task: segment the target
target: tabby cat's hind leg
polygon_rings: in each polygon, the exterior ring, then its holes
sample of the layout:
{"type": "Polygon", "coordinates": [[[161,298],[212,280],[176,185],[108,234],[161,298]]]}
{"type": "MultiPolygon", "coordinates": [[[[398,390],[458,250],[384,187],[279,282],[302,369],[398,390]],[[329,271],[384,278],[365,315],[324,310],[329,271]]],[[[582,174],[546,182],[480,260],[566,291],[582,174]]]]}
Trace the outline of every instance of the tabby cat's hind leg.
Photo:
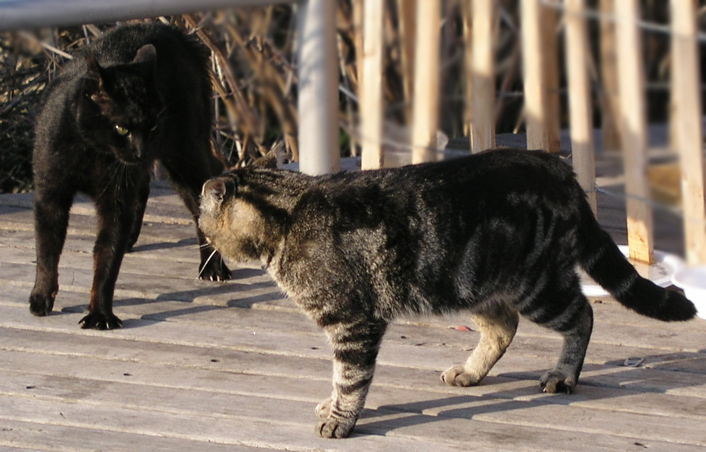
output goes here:
{"type": "Polygon", "coordinates": [[[565,271],[573,266],[565,264],[554,264],[555,272],[538,279],[532,292],[519,301],[518,309],[521,314],[536,323],[559,333],[563,336],[563,345],[560,357],[554,369],[544,374],[540,379],[540,384],[543,391],[549,393],[571,393],[578,382],[593,327],[593,314],[590,304],[582,292],[579,278],[574,271],[565,271]]]}
{"type": "Polygon", "coordinates": [[[478,384],[489,372],[492,367],[503,355],[513,339],[517,329],[519,320],[518,313],[507,306],[498,304],[491,309],[472,314],[472,319],[479,329],[481,334],[479,342],[471,355],[463,366],[454,366],[446,370],[441,376],[442,381],[452,386],[469,386],[478,384]]]}
{"type": "Polygon", "coordinates": [[[579,307],[575,312],[570,323],[554,329],[562,333],[564,341],[560,357],[554,369],[544,374],[540,379],[540,385],[544,393],[553,393],[564,392],[568,394],[572,392],[577,385],[592,331],[593,321],[592,308],[584,296],[580,295],[579,307]]]}

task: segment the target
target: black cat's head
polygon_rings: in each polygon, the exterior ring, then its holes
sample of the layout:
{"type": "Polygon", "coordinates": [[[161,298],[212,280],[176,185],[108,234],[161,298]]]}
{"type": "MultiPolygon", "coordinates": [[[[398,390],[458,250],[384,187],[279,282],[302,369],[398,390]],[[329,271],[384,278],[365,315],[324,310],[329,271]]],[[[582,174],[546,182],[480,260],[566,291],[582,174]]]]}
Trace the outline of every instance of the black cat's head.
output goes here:
{"type": "Polygon", "coordinates": [[[132,62],[126,64],[101,67],[93,54],[87,54],[85,74],[82,79],[77,108],[77,115],[80,131],[84,139],[100,150],[109,149],[116,158],[126,164],[137,164],[150,161],[153,157],[152,147],[159,130],[159,117],[165,108],[155,84],[156,54],[155,46],[145,45],[138,50],[132,62]]]}

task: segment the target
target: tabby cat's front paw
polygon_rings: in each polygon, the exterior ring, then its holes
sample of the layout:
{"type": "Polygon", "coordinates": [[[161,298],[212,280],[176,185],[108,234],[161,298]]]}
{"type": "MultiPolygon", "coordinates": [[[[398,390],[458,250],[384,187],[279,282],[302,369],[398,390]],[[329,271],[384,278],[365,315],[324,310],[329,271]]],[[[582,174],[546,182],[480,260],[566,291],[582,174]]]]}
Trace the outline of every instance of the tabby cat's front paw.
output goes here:
{"type": "Polygon", "coordinates": [[[476,385],[483,379],[475,375],[466,371],[466,369],[462,366],[453,366],[442,373],[441,380],[447,384],[447,385],[464,387],[476,385]]]}
{"type": "Polygon", "coordinates": [[[29,301],[30,307],[30,311],[33,315],[38,316],[46,316],[52,312],[54,303],[54,296],[47,296],[34,293],[30,295],[29,301]]]}
{"type": "Polygon", "coordinates": [[[123,326],[122,322],[118,317],[111,313],[105,314],[97,312],[91,312],[79,321],[79,325],[84,329],[90,329],[107,330],[120,328],[123,326]]]}
{"type": "Polygon", "coordinates": [[[337,438],[335,439],[345,438],[349,436],[355,426],[357,419],[340,419],[326,418],[318,423],[315,429],[315,433],[319,436],[325,438],[337,438]]]}
{"type": "Polygon", "coordinates": [[[544,374],[540,379],[540,385],[544,393],[562,393],[571,394],[573,391],[577,383],[575,378],[571,377],[567,377],[564,373],[556,370],[552,370],[544,374]]]}

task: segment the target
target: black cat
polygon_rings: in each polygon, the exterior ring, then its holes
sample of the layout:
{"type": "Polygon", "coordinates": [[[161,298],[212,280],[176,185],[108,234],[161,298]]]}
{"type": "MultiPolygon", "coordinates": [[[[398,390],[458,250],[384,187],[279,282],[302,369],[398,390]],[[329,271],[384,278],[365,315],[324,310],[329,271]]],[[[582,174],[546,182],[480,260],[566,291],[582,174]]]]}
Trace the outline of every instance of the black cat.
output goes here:
{"type": "Polygon", "coordinates": [[[520,315],[563,335],[564,344],[556,366],[541,377],[540,384],[545,392],[571,392],[578,382],[593,325],[592,308],[582,293],[576,269],[581,266],[622,304],[645,316],[667,321],[691,319],[695,314],[694,305],[678,292],[666,290],[639,276],[595,218],[569,166],[549,154],[509,150],[496,150],[454,160],[385,170],[343,173],[316,177],[281,170],[239,169],[205,183],[202,195],[200,225],[211,244],[225,256],[239,261],[260,260],[287,295],[324,329],[333,348],[334,370],[332,395],[316,408],[321,419],[315,431],[324,438],[349,436],[364,406],[381,340],[390,321],[403,314],[440,314],[459,311],[470,312],[480,331],[480,341],[465,364],[450,367],[440,376],[448,385],[467,386],[479,383],[503,354],[515,335],[520,315]]]}
{"type": "MultiPolygon", "coordinates": [[[[37,120],[33,165],[35,185],[35,222],[37,261],[36,282],[29,298],[30,312],[42,317],[51,312],[58,289],[58,262],[65,240],[70,208],[77,192],[87,193],[95,202],[98,220],[98,232],[94,250],[94,278],[87,315],[79,322],[83,328],[107,329],[121,327],[121,320],[112,313],[113,292],[123,256],[137,242],[149,193],[150,171],[156,158],[168,169],[171,180],[196,221],[199,215],[198,198],[202,184],[209,178],[222,172],[224,164],[211,152],[210,137],[213,120],[207,50],[194,38],[173,27],[161,24],[138,24],[118,27],[79,51],[47,89],[43,106],[37,120]]],[[[230,271],[207,244],[197,224],[197,232],[201,249],[200,278],[222,281],[230,278],[230,271]]]]}

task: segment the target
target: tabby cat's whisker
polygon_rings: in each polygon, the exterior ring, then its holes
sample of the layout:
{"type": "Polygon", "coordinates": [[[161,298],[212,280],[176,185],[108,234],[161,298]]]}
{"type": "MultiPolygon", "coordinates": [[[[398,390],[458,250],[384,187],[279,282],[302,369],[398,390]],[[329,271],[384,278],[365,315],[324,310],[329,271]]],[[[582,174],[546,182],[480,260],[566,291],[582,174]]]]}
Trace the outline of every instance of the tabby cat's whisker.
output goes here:
{"type": "Polygon", "coordinates": [[[215,249],[214,249],[212,253],[210,254],[208,258],[204,263],[196,279],[198,280],[202,275],[204,271],[208,265],[210,261],[217,252],[215,249]]]}

